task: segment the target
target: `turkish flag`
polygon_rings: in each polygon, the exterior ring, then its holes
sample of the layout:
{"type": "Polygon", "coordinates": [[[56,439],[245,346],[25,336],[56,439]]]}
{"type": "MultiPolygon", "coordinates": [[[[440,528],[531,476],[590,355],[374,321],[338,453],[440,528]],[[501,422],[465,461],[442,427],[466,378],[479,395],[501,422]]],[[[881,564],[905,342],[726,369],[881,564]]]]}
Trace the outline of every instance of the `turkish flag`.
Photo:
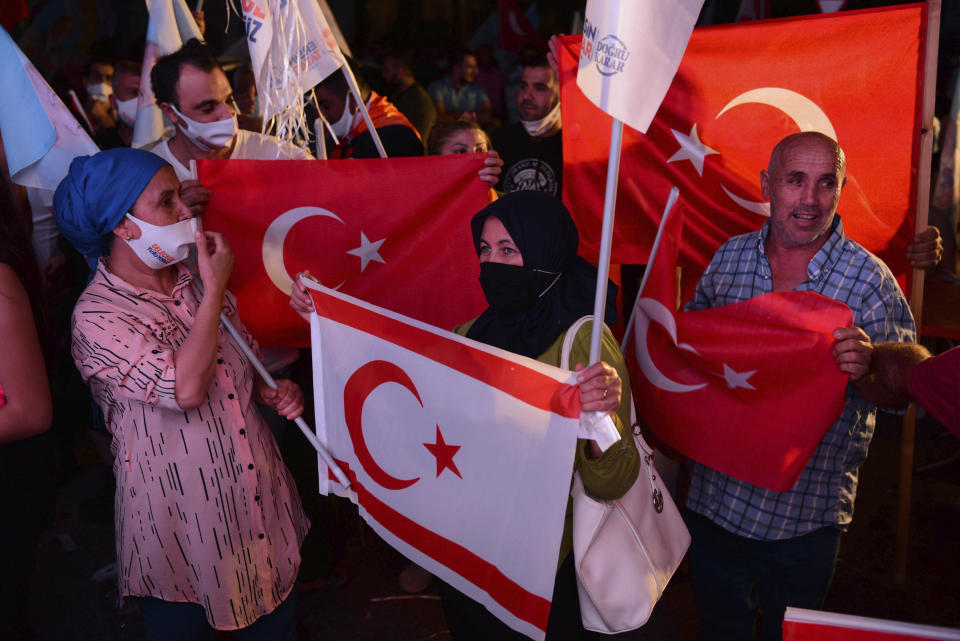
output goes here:
{"type": "Polygon", "coordinates": [[[840,371],[832,352],[834,329],[853,325],[852,311],[845,305],[813,292],[775,292],[737,303],[705,310],[674,313],[676,294],[675,268],[683,221],[679,206],[664,217],[634,309],[628,339],[634,345],[626,350],[639,417],[666,443],[692,459],[738,479],[776,491],[791,488],[823,436],[842,411],[848,375],[840,371]]]}
{"type": "MultiPolygon", "coordinates": [[[[537,640],[545,637],[570,484],[580,411],[578,390],[572,373],[443,331],[325,288],[312,292],[317,314],[313,316],[313,358],[318,436],[351,480],[349,491],[331,479],[326,489],[352,499],[370,526],[398,551],[486,607],[509,626],[537,640]]],[[[321,479],[329,477],[321,463],[321,479]]]]}
{"type": "Polygon", "coordinates": [[[936,639],[943,640],[960,640],[960,630],[850,615],[787,607],[782,627],[784,641],[928,641],[936,639]]]}
{"type": "MultiPolygon", "coordinates": [[[[759,191],[760,171],[767,167],[770,152],[780,139],[799,130],[817,130],[837,139],[846,152],[848,180],[838,206],[846,234],[885,260],[904,289],[910,269],[904,253],[914,234],[926,20],[925,3],[849,12],[695,28],[673,82],[646,136],[630,129],[623,132],[612,262],[646,264],[666,196],[673,185],[679,186],[688,221],[681,261],[686,271],[684,294],[689,293],[718,246],[731,236],[758,229],[770,212],[759,191]]],[[[580,36],[561,37],[559,49],[564,167],[563,198],[577,221],[584,256],[593,260],[598,255],[611,119],[585,97],[576,84],[580,36]]]]}
{"type": "Polygon", "coordinates": [[[499,20],[499,26],[500,46],[502,50],[507,51],[520,52],[525,46],[530,45],[534,46],[541,50],[546,51],[546,41],[533,25],[519,6],[516,0],[497,0],[497,12],[499,20]]]}
{"type": "Polygon", "coordinates": [[[223,233],[237,257],[229,286],[238,299],[245,324],[264,346],[309,346],[308,325],[288,306],[292,275],[307,269],[324,284],[446,329],[471,319],[486,307],[477,279],[480,270],[469,227],[470,217],[490,202],[489,186],[476,177],[484,156],[477,154],[467,156],[315,161],[274,160],[262,161],[234,160],[199,161],[198,177],[213,192],[203,220],[205,228],[223,233]]]}

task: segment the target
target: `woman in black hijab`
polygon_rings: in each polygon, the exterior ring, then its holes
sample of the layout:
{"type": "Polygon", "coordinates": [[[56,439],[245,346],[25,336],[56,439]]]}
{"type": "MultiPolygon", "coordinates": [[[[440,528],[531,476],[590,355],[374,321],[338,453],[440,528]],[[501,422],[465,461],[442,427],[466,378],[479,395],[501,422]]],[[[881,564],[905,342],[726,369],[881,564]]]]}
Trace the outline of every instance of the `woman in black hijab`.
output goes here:
{"type": "MultiPolygon", "coordinates": [[[[475,248],[480,261],[480,282],[490,307],[478,317],[454,330],[461,335],[559,367],[566,331],[581,317],[592,314],[597,270],[577,255],[578,231],[566,207],[552,196],[530,190],[507,194],[474,216],[471,222],[475,248]]],[[[603,453],[594,441],[578,440],[574,461],[589,495],[608,501],[622,497],[636,480],[641,460],[629,432],[631,421],[631,397],[620,390],[629,388],[629,379],[619,345],[608,329],[603,328],[601,361],[587,367],[593,322],[581,324],[569,354],[569,364],[579,372],[578,383],[582,410],[609,413],[620,433],[626,435],[603,453]]],[[[610,639],[610,635],[587,632],[582,627],[572,552],[572,504],[568,502],[547,634],[548,641],[567,639],[610,639]]],[[[507,626],[483,607],[442,581],[440,588],[449,629],[455,641],[528,639],[507,626]]],[[[311,298],[298,279],[293,288],[290,305],[307,320],[314,307],[311,298]]],[[[614,304],[616,288],[610,283],[604,320],[610,324],[617,320],[614,304]]]]}
{"type": "MultiPolygon", "coordinates": [[[[561,363],[561,351],[567,329],[584,315],[592,315],[597,269],[577,255],[578,231],[566,207],[550,195],[532,191],[520,191],[505,195],[474,216],[471,222],[474,244],[480,260],[480,282],[489,306],[478,318],[455,329],[461,335],[559,367],[561,363]]],[[[622,435],[627,435],[603,453],[594,441],[578,440],[574,464],[589,495],[609,501],[623,496],[636,480],[640,459],[630,434],[631,396],[620,389],[630,389],[625,363],[615,337],[604,327],[600,362],[587,367],[592,322],[588,321],[579,327],[570,352],[569,364],[577,368],[582,410],[609,412],[622,435]]],[[[568,502],[552,605],[546,638],[550,641],[562,639],[610,638],[582,629],[572,553],[572,504],[568,502]]],[[[505,625],[483,607],[445,584],[441,589],[444,608],[452,636],[457,641],[477,639],[526,639],[505,625]]],[[[609,282],[604,321],[608,324],[616,322],[615,286],[609,282]]]]}

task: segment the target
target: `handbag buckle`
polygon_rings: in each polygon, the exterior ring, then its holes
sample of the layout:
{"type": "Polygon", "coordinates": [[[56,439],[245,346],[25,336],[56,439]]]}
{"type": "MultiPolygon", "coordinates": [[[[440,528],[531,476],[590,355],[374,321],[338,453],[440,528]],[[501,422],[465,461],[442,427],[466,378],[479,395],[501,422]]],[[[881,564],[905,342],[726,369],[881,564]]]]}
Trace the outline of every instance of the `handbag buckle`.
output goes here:
{"type": "Polygon", "coordinates": [[[654,488],[652,499],[654,508],[657,513],[662,513],[664,507],[664,503],[662,493],[659,488],[654,488]]]}

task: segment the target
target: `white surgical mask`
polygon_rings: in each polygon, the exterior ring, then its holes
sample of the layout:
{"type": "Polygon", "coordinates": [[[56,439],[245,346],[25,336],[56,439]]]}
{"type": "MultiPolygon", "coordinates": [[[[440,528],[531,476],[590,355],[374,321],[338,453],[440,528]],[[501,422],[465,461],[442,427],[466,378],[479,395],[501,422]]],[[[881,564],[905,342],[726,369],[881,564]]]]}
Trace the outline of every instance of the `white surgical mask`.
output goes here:
{"type": "Polygon", "coordinates": [[[181,121],[177,123],[178,129],[197,146],[205,150],[226,147],[234,137],[238,130],[237,118],[235,114],[229,118],[217,121],[204,123],[195,121],[185,116],[171,102],[171,108],[181,121]]]}
{"type": "Polygon", "coordinates": [[[538,120],[530,121],[521,120],[526,132],[532,137],[537,137],[549,131],[553,130],[555,126],[559,126],[561,115],[561,110],[559,100],[557,104],[544,118],[538,120]]]}
{"type": "Polygon", "coordinates": [[[117,108],[120,119],[125,123],[131,127],[133,127],[136,119],[139,97],[135,97],[125,101],[117,100],[117,108]]]}
{"type": "Polygon", "coordinates": [[[85,88],[89,97],[94,100],[100,102],[108,102],[109,96],[113,94],[112,84],[105,82],[92,84],[86,84],[85,88]]]}
{"type": "Polygon", "coordinates": [[[198,218],[191,218],[169,225],[161,226],[153,225],[129,214],[125,215],[136,224],[142,232],[139,238],[131,239],[125,241],[143,262],[151,269],[158,270],[184,260],[189,254],[190,248],[195,242],[195,235],[198,225],[198,218]]]}
{"type": "Polygon", "coordinates": [[[350,107],[351,103],[351,98],[349,93],[345,101],[343,112],[340,117],[336,122],[330,123],[331,130],[338,140],[338,143],[347,137],[353,126],[355,112],[351,111],[350,107]]]}

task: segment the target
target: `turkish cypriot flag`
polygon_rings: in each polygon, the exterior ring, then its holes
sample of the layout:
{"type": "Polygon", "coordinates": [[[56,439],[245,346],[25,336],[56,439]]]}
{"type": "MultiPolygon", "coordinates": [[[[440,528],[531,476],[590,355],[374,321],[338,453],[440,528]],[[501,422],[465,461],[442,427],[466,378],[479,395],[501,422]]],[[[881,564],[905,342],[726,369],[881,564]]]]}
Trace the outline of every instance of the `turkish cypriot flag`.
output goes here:
{"type": "Polygon", "coordinates": [[[302,113],[303,95],[345,63],[336,39],[320,7],[315,0],[243,0],[242,5],[248,45],[260,101],[265,121],[291,110],[302,113]]]}
{"type": "Polygon", "coordinates": [[[704,0],[658,0],[654,2],[631,0],[587,0],[577,83],[587,97],[602,110],[633,128],[645,133],[659,108],[677,70],[704,0]]]}
{"type": "MultiPolygon", "coordinates": [[[[317,312],[312,319],[317,435],[352,481],[349,491],[330,479],[320,489],[351,498],[374,530],[401,553],[477,601],[512,628],[532,638],[543,640],[547,626],[571,477],[580,410],[575,374],[467,339],[317,285],[312,293],[317,312]]],[[[321,464],[320,479],[328,478],[327,468],[321,464]]]]}

